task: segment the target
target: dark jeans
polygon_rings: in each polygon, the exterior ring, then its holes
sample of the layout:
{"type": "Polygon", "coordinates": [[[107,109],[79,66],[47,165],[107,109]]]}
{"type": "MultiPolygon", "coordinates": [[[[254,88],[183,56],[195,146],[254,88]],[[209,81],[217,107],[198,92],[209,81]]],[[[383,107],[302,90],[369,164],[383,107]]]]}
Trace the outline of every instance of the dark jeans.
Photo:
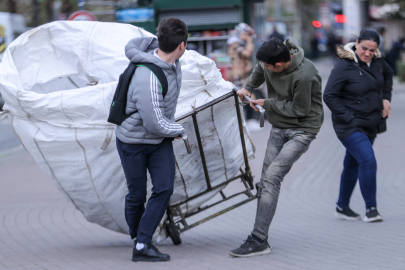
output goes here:
{"type": "Polygon", "coordinates": [[[281,129],[274,127],[272,127],[263,164],[260,185],[261,187],[258,192],[258,205],[254,227],[253,234],[261,239],[266,240],[268,236],[268,231],[276,210],[281,184],[285,176],[290,170],[292,165],[308,150],[310,143],[317,137],[313,134],[302,131],[289,129],[281,129]]]}
{"type": "Polygon", "coordinates": [[[166,139],[159,144],[155,145],[149,144],[127,144],[122,142],[117,138],[117,147],[127,182],[128,192],[125,198],[125,216],[129,229],[130,234],[132,238],[137,237],[138,243],[150,243],[153,235],[166,210],[169,203],[169,199],[173,192],[174,179],[175,173],[175,162],[172,141],[172,139],[166,139]],[[153,186],[151,195],[145,207],[147,192],[147,168],[150,174],[153,186]]]}
{"type": "Polygon", "coordinates": [[[349,208],[350,198],[351,196],[357,181],[359,178],[360,189],[366,205],[366,208],[376,207],[376,177],[377,165],[376,160],[372,146],[375,138],[371,139],[361,132],[355,132],[350,136],[341,141],[346,148],[346,155],[344,159],[344,167],[341,178],[339,197],[337,204],[341,208],[349,208]]]}

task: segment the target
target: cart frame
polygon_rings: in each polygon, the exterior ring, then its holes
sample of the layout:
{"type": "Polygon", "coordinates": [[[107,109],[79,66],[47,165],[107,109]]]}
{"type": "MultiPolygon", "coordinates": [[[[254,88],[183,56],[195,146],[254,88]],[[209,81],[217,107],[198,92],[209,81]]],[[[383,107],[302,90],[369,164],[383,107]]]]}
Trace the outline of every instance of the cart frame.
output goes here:
{"type": "Polygon", "coordinates": [[[206,104],[194,109],[194,111],[183,116],[175,121],[179,121],[191,116],[192,117],[199,150],[205,176],[207,188],[206,190],[189,198],[182,202],[168,206],[167,211],[168,218],[166,222],[166,228],[169,236],[175,245],[181,244],[180,233],[188,230],[240,206],[256,199],[258,195],[253,195],[251,191],[254,189],[253,178],[250,168],[248,158],[245,141],[243,127],[242,118],[239,99],[235,88],[232,91],[206,104]],[[220,184],[213,186],[211,184],[201,138],[197,118],[197,114],[206,109],[231,97],[234,96],[235,104],[242,147],[244,160],[245,170],[240,169],[240,174],[220,184]],[[219,192],[223,199],[221,200],[206,206],[197,208],[196,210],[190,213],[183,213],[180,206],[209,192],[226,185],[238,179],[242,180],[245,190],[227,197],[222,191],[219,192]],[[192,224],[187,223],[186,218],[193,216],[242,194],[247,195],[246,199],[236,204],[226,208],[192,224]],[[179,226],[181,223],[182,227],[179,226]]]}

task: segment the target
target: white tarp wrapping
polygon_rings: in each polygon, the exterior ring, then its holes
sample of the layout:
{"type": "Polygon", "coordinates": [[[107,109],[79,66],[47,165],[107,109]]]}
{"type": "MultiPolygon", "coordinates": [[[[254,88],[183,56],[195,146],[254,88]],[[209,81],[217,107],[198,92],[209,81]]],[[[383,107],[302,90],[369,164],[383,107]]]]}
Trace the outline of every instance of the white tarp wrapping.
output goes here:
{"type": "MultiPolygon", "coordinates": [[[[114,125],[106,121],[118,78],[130,61],[125,57],[124,47],[131,38],[153,35],[140,28],[126,24],[91,22],[54,22],[29,31],[19,37],[8,47],[0,66],[0,90],[6,103],[4,108],[7,112],[0,114],[0,121],[7,113],[10,118],[16,134],[25,148],[33,157],[43,171],[49,175],[56,185],[74,204],[88,220],[115,231],[129,233],[124,216],[124,198],[127,192],[125,179],[115,144],[114,125]]],[[[213,186],[235,176],[243,163],[243,157],[233,96],[232,97],[199,113],[197,117],[210,177],[213,186]]],[[[193,51],[187,51],[181,59],[183,78],[176,114],[176,119],[231,91],[233,85],[223,80],[213,61],[193,51]]],[[[192,119],[189,117],[179,122],[185,126],[193,152],[188,156],[182,140],[175,140],[176,171],[175,186],[170,204],[179,203],[196,194],[200,193],[207,188],[192,119]]],[[[216,190],[186,204],[183,211],[193,211],[214,196],[220,190],[216,190]]],[[[253,157],[254,150],[246,128],[244,128],[246,145],[249,157],[253,157]]],[[[160,225],[153,239],[159,241],[167,235],[160,225]]],[[[149,193],[151,188],[150,180],[148,186],[149,193]]]]}

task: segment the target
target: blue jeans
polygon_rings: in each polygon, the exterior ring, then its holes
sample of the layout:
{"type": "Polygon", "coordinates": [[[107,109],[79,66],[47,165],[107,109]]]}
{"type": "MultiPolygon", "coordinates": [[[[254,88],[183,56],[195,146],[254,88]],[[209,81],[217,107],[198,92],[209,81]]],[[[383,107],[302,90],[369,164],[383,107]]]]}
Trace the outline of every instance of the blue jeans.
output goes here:
{"type": "Polygon", "coordinates": [[[377,165],[376,160],[372,146],[375,138],[370,139],[364,134],[360,132],[355,132],[350,136],[341,141],[346,149],[346,155],[344,159],[344,167],[341,178],[339,197],[337,204],[341,209],[349,208],[350,198],[351,196],[358,178],[359,180],[360,189],[366,205],[366,208],[376,207],[376,177],[377,165]]]}
{"type": "Polygon", "coordinates": [[[130,234],[132,238],[137,237],[138,243],[150,243],[153,235],[167,208],[173,191],[175,172],[175,161],[172,142],[172,139],[165,139],[159,144],[154,145],[150,144],[127,144],[122,142],[117,138],[116,142],[118,151],[124,171],[127,183],[128,193],[125,198],[125,216],[129,229],[130,234]],[[149,171],[153,185],[152,194],[149,199],[145,208],[147,192],[147,170],[149,171]]]}

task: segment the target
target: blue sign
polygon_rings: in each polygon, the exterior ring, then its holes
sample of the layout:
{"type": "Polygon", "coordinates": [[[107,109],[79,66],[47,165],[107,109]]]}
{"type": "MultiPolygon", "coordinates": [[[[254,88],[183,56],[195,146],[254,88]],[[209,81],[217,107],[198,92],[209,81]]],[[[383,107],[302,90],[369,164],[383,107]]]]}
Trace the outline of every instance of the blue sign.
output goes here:
{"type": "Polygon", "coordinates": [[[154,9],[152,8],[132,8],[134,9],[129,9],[117,10],[116,13],[116,20],[120,22],[141,22],[154,20],[154,9]]]}

